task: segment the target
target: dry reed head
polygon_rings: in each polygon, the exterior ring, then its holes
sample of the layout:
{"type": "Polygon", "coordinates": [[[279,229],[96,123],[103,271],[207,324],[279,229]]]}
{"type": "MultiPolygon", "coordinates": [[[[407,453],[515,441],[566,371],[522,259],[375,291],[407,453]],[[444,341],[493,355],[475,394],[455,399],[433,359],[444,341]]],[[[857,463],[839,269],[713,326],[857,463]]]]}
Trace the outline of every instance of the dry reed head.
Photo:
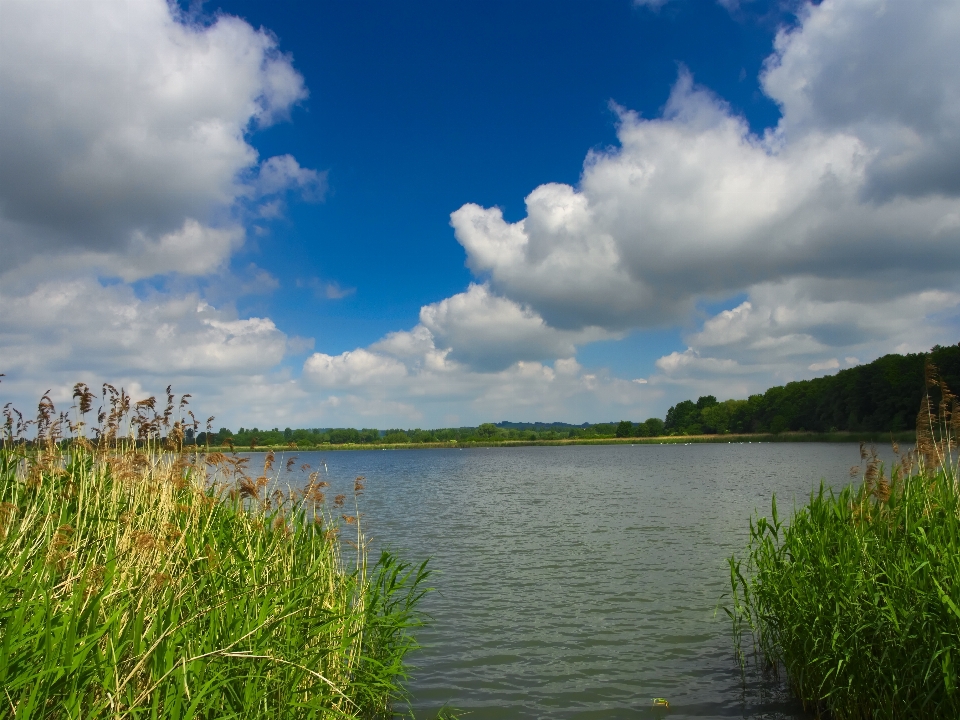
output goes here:
{"type": "Polygon", "coordinates": [[[960,428],[960,416],[957,399],[948,386],[940,377],[936,366],[928,359],[925,366],[925,391],[917,418],[917,436],[916,453],[921,467],[932,472],[941,467],[948,467],[955,447],[955,439],[960,428]]]}
{"type": "Polygon", "coordinates": [[[87,414],[92,408],[93,401],[96,397],[87,385],[81,382],[74,385],[72,397],[79,401],[77,406],[81,417],[87,414]]]}
{"type": "Polygon", "coordinates": [[[259,495],[260,487],[258,483],[249,479],[249,478],[244,477],[239,480],[238,487],[240,497],[248,499],[256,500],[260,499],[259,495]]]}
{"type": "Polygon", "coordinates": [[[0,503],[0,541],[6,537],[8,527],[10,526],[11,522],[17,511],[17,506],[7,501],[0,503]]]}

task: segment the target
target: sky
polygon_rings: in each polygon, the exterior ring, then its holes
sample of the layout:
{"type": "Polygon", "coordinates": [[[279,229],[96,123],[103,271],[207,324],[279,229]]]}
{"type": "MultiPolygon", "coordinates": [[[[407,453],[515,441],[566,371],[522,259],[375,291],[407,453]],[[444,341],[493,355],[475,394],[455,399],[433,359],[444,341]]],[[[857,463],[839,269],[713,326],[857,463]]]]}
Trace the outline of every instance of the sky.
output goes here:
{"type": "Polygon", "coordinates": [[[662,417],[671,404],[704,394],[737,399],[787,382],[830,374],[892,352],[919,352],[960,341],[960,4],[950,0],[594,0],[330,1],[0,0],[0,374],[0,399],[28,412],[47,389],[61,410],[70,407],[73,383],[122,385],[137,397],[173,389],[192,394],[194,411],[227,427],[442,427],[501,421],[596,422],[662,417]]]}

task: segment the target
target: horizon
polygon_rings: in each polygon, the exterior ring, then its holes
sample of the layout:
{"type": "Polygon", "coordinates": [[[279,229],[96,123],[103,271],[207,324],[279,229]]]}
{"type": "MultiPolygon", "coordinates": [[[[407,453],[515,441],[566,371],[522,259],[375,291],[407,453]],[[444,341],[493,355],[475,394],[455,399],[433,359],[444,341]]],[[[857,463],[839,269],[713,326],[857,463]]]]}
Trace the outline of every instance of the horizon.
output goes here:
{"type": "Polygon", "coordinates": [[[135,396],[158,395],[169,383],[225,427],[476,427],[494,417],[552,417],[555,421],[498,421],[532,425],[617,423],[603,418],[662,418],[679,401],[710,395],[725,400],[863,365],[887,354],[920,352],[960,340],[960,7],[945,0],[922,4],[888,0],[615,0],[506,3],[267,3],[250,0],[129,0],[113,3],[0,0],[0,167],[0,396],[18,407],[32,407],[47,388],[58,407],[70,407],[73,383],[122,385],[135,396]]]}

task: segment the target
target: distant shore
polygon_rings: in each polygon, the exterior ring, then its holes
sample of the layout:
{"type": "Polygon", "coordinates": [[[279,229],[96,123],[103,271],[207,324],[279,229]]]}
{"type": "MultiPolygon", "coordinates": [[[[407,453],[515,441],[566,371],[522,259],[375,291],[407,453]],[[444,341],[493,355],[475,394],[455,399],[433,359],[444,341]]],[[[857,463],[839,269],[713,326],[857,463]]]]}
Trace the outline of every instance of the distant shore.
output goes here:
{"type": "MultiPolygon", "coordinates": [[[[491,447],[598,445],[683,444],[718,443],[724,444],[739,443],[788,443],[807,442],[854,443],[865,442],[879,444],[894,442],[901,443],[915,443],[915,431],[894,432],[836,432],[830,433],[796,432],[741,434],[673,436],[616,438],[572,438],[545,440],[516,440],[460,441],[414,443],[350,443],[295,447],[287,445],[259,446],[233,446],[233,450],[240,452],[296,451],[307,452],[366,450],[459,449],[491,447]]],[[[209,446],[210,451],[228,452],[232,449],[228,446],[209,446]]]]}

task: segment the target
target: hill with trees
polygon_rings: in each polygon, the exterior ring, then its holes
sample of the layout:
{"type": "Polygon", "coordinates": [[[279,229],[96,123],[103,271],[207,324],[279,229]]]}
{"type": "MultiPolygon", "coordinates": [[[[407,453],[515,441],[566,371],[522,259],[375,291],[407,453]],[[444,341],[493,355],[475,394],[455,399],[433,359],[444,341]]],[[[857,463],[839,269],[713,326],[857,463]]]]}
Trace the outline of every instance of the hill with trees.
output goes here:
{"type": "Polygon", "coordinates": [[[778,433],[788,431],[836,432],[894,432],[913,429],[924,390],[924,367],[928,358],[938,368],[941,378],[955,391],[960,390],[960,346],[935,346],[929,354],[886,355],[868,364],[844,370],[832,375],[775,387],[746,399],[718,402],[714,396],[702,396],[696,401],[686,400],[670,408],[664,422],[665,433],[672,434],[778,433]]]}

